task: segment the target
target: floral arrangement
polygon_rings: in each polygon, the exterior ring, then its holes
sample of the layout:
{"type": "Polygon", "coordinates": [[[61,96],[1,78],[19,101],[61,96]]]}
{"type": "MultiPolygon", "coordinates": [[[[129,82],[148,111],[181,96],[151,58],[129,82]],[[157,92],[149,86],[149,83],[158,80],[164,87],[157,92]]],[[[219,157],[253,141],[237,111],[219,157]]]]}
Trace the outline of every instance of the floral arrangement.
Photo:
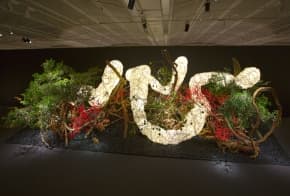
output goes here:
{"type": "MultiPolygon", "coordinates": [[[[160,67],[154,74],[165,92],[149,90],[144,110],[149,123],[159,125],[160,129],[169,130],[182,130],[182,126],[189,120],[187,115],[195,105],[206,99],[208,104],[208,114],[204,125],[197,136],[216,141],[221,149],[248,153],[255,158],[259,153],[259,145],[267,139],[278,125],[281,118],[281,106],[274,90],[270,87],[265,87],[269,83],[260,81],[251,87],[244,89],[232,81],[224,85],[226,79],[220,74],[212,74],[206,84],[201,86],[201,89],[191,86],[182,85],[178,76],[174,78],[179,68],[175,66],[167,54],[166,59],[171,68],[165,65],[160,67]],[[167,86],[162,86],[169,82],[171,77],[171,89],[177,89],[166,92],[167,86]],[[261,128],[265,124],[270,125],[269,129],[261,128]],[[179,88],[174,88],[179,85],[179,88]]],[[[92,100],[92,90],[97,84],[106,79],[101,70],[96,67],[83,73],[78,73],[66,65],[52,60],[48,60],[42,64],[43,72],[34,74],[33,79],[24,93],[18,99],[23,107],[13,108],[5,118],[6,125],[10,127],[21,126],[27,126],[40,129],[43,142],[48,145],[43,134],[50,129],[67,143],[82,131],[86,132],[85,137],[92,137],[94,142],[98,144],[98,139],[90,133],[94,131],[106,131],[106,127],[120,120],[124,122],[123,137],[127,138],[129,130],[136,130],[136,123],[141,130],[142,127],[136,116],[136,109],[131,107],[135,104],[131,88],[132,83],[126,72],[126,79],[122,77],[122,67],[115,66],[108,62],[104,73],[108,72],[108,76],[115,72],[117,81],[112,87],[111,93],[105,92],[107,101],[92,100]]],[[[241,71],[240,65],[237,60],[233,58],[234,66],[233,76],[237,76],[241,71]]],[[[95,94],[102,93],[101,87],[95,90],[95,94]]]]}

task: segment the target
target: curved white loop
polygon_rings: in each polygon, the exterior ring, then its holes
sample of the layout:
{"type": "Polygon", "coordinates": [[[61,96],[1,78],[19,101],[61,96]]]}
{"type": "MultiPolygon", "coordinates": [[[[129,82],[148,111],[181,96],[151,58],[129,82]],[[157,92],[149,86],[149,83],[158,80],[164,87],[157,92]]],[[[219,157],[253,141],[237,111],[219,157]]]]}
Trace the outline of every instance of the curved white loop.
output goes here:
{"type": "MultiPolygon", "coordinates": [[[[150,66],[142,65],[128,70],[126,74],[126,78],[130,83],[130,93],[131,107],[133,114],[134,120],[141,131],[141,133],[147,136],[151,141],[162,144],[177,144],[191,138],[199,133],[203,128],[210,109],[210,105],[205,97],[201,94],[201,87],[209,82],[209,79],[214,75],[220,75],[224,80],[219,81],[225,86],[234,80],[239,85],[249,84],[243,87],[248,88],[252,86],[257,82],[254,81],[259,81],[259,74],[256,73],[251,75],[251,83],[244,81],[248,79],[244,75],[248,74],[249,70],[260,71],[257,69],[245,69],[236,78],[232,75],[227,73],[211,72],[196,74],[190,79],[189,85],[190,89],[195,89],[195,94],[193,94],[192,98],[195,102],[195,106],[186,114],[185,122],[180,130],[166,130],[159,126],[154,125],[147,121],[146,113],[144,108],[147,102],[148,90],[148,85],[152,86],[151,82],[156,80],[151,74],[150,66]]],[[[179,84],[180,86],[184,78],[185,74],[180,76],[184,72],[177,70],[178,77],[182,79],[179,84]]],[[[168,91],[163,91],[158,88],[153,88],[158,92],[163,93],[168,91]]],[[[181,59],[181,64],[186,61],[181,59]]]]}
{"type": "MultiPolygon", "coordinates": [[[[89,100],[89,104],[92,106],[104,106],[108,101],[113,90],[118,84],[120,80],[120,79],[116,73],[112,69],[109,65],[106,65],[102,77],[102,81],[97,88],[92,89],[91,91],[91,95],[89,100]]],[[[123,65],[120,61],[116,60],[111,60],[110,63],[118,72],[121,76],[123,73],[123,65]]]]}
{"type": "MultiPolygon", "coordinates": [[[[147,102],[148,90],[148,85],[152,86],[152,83],[156,80],[151,74],[150,66],[142,65],[137,67],[129,69],[126,73],[126,78],[130,83],[130,95],[131,107],[133,114],[134,120],[140,129],[142,134],[146,135],[151,141],[163,144],[177,144],[190,138],[194,136],[203,128],[207,114],[205,106],[198,104],[196,104],[194,108],[190,110],[186,116],[184,126],[179,130],[166,130],[156,125],[154,125],[147,121],[146,113],[144,108],[147,102]]],[[[186,57],[180,57],[175,60],[178,80],[177,81],[176,90],[180,87],[185,77],[187,70],[187,61],[186,57]]],[[[157,88],[153,88],[158,92],[164,93],[163,89],[157,88]]],[[[172,79],[168,86],[170,89],[169,94],[172,90],[172,79]]]]}
{"type": "Polygon", "coordinates": [[[260,75],[260,70],[258,68],[254,67],[248,67],[246,68],[236,76],[235,81],[235,83],[243,89],[245,89],[249,88],[253,86],[259,81],[261,76],[260,75]]]}

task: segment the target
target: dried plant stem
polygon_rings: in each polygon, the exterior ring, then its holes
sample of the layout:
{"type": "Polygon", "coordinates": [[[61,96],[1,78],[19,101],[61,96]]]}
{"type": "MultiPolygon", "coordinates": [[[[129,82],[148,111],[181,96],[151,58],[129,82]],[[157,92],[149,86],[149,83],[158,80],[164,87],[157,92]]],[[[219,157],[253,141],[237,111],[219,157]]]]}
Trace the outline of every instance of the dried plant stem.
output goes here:
{"type": "Polygon", "coordinates": [[[126,107],[125,100],[122,100],[122,106],[124,121],[124,128],[123,137],[126,138],[127,138],[128,131],[128,127],[129,119],[128,112],[126,107]]]}
{"type": "Polygon", "coordinates": [[[272,95],[274,99],[274,101],[276,105],[278,110],[278,114],[275,120],[274,120],[270,129],[267,133],[258,140],[255,142],[259,144],[263,142],[273,133],[275,129],[279,124],[281,120],[282,116],[282,107],[280,103],[276,93],[274,89],[271,87],[260,87],[254,92],[253,97],[253,104],[258,114],[258,115],[260,119],[260,113],[258,107],[256,103],[256,97],[262,93],[263,92],[270,92],[272,95]]]}
{"type": "Polygon", "coordinates": [[[40,134],[41,140],[44,145],[49,148],[51,147],[47,141],[46,140],[43,134],[43,132],[41,129],[40,134]]]}
{"type": "Polygon", "coordinates": [[[222,142],[224,141],[217,141],[218,145],[223,149],[227,148],[233,150],[237,150],[245,152],[252,153],[251,157],[255,159],[258,155],[260,151],[259,144],[265,141],[273,132],[278,125],[281,119],[282,113],[282,108],[280,104],[277,96],[276,93],[273,88],[269,87],[259,87],[253,94],[253,104],[257,113],[257,116],[255,124],[254,124],[250,133],[250,137],[244,133],[246,132],[244,131],[238,131],[233,128],[229,122],[230,121],[226,118],[225,117],[225,121],[230,130],[237,140],[233,140],[222,142]],[[276,118],[272,123],[271,128],[263,135],[259,132],[258,127],[260,126],[261,122],[261,118],[259,110],[256,101],[257,96],[264,92],[271,92],[278,110],[278,114],[276,118]],[[252,137],[254,133],[258,135],[259,139],[255,141],[252,137]]]}
{"type": "Polygon", "coordinates": [[[93,127],[92,127],[86,132],[85,137],[85,138],[89,138],[87,137],[92,133],[93,129],[93,127]]]}
{"type": "MultiPolygon", "coordinates": [[[[121,96],[121,106],[123,114],[122,120],[123,118],[124,120],[124,124],[123,137],[126,138],[128,134],[128,129],[129,117],[127,109],[126,101],[124,97],[125,96],[121,96]]],[[[113,94],[111,95],[110,100],[113,95],[115,95],[117,89],[125,88],[123,87],[125,86],[127,81],[124,79],[116,69],[115,67],[111,65],[111,64],[107,59],[106,63],[114,72],[119,78],[121,82],[120,83],[120,84],[113,94]]]]}
{"type": "Polygon", "coordinates": [[[67,148],[68,144],[68,135],[67,130],[64,130],[65,134],[65,145],[67,148]]]}
{"type": "Polygon", "coordinates": [[[60,107],[60,117],[63,123],[61,123],[60,128],[61,132],[64,136],[65,140],[65,145],[67,148],[68,144],[68,130],[66,126],[67,115],[70,107],[71,107],[71,104],[67,103],[62,103],[60,107]]]}
{"type": "Polygon", "coordinates": [[[174,71],[175,76],[174,81],[172,88],[173,89],[172,93],[174,93],[176,88],[176,85],[178,80],[178,76],[177,72],[178,73],[176,68],[177,64],[174,62],[173,62],[169,53],[167,50],[163,50],[162,53],[168,64],[169,64],[173,67],[172,68],[174,71]]]}

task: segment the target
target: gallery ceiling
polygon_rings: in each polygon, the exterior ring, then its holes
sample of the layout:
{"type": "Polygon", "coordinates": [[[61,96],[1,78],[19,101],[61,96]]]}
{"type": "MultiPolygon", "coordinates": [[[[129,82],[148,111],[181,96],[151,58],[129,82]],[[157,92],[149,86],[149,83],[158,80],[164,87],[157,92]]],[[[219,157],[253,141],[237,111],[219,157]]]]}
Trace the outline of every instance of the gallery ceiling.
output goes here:
{"type": "Polygon", "coordinates": [[[0,0],[0,49],[50,48],[81,47],[106,47],[129,46],[167,46],[223,45],[290,45],[290,0],[209,0],[210,6],[209,12],[205,10],[205,4],[208,0],[135,0],[134,9],[128,9],[128,0],[0,0]],[[187,25],[188,31],[184,30],[187,25]]]}

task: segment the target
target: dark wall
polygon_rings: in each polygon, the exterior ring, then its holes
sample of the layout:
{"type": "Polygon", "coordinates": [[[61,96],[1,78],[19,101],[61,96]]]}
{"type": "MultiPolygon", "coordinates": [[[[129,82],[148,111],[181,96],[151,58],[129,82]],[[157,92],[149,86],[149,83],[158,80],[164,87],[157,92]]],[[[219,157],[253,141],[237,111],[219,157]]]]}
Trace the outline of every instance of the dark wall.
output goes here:
{"type": "Polygon", "coordinates": [[[284,115],[289,116],[290,112],[290,104],[288,100],[290,100],[290,74],[289,70],[290,62],[290,47],[277,46],[261,47],[232,47],[204,46],[202,47],[128,47],[106,48],[89,48],[67,49],[52,49],[30,50],[20,50],[0,51],[0,87],[1,91],[0,102],[0,106],[9,106],[15,104],[13,97],[18,94],[22,93],[32,78],[31,76],[33,73],[41,71],[40,64],[46,59],[53,58],[73,67],[79,71],[85,71],[89,67],[97,65],[104,67],[106,59],[118,59],[123,63],[126,68],[141,64],[147,64],[151,61],[157,61],[162,60],[161,50],[167,48],[173,59],[179,56],[183,55],[187,57],[189,61],[189,67],[188,78],[195,73],[200,72],[222,70],[226,67],[231,68],[232,62],[231,58],[236,57],[244,67],[249,66],[255,66],[260,68],[262,73],[262,80],[271,81],[271,86],[276,89],[284,110],[284,115]]]}

